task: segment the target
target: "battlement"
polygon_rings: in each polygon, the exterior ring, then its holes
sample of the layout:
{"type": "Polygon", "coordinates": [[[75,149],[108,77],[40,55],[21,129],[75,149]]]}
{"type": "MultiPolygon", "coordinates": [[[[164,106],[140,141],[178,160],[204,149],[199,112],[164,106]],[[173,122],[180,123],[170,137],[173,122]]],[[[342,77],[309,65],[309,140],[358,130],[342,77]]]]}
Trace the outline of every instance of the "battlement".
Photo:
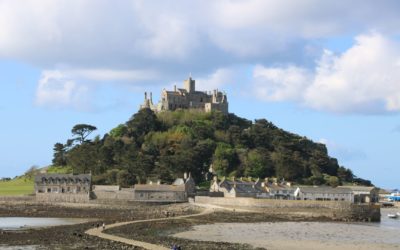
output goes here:
{"type": "Polygon", "coordinates": [[[183,88],[177,88],[175,85],[173,90],[171,91],[164,89],[161,94],[161,98],[157,104],[153,104],[152,93],[148,96],[146,91],[144,102],[140,107],[141,109],[145,108],[149,108],[155,112],[160,112],[169,110],[184,109],[196,109],[201,110],[205,112],[219,111],[223,113],[228,113],[228,106],[227,95],[217,89],[210,91],[196,91],[195,81],[190,77],[183,82],[183,88]]]}

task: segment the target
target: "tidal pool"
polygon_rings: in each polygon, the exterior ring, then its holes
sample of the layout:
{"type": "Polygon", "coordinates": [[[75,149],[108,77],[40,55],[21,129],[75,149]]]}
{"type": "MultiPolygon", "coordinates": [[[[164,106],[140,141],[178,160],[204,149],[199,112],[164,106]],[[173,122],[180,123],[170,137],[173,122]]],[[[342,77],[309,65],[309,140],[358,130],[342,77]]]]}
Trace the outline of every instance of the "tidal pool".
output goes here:
{"type": "Polygon", "coordinates": [[[49,227],[53,226],[68,225],[83,223],[89,221],[88,219],[68,218],[47,218],[27,217],[0,217],[0,230],[20,230],[32,228],[49,227]]]}

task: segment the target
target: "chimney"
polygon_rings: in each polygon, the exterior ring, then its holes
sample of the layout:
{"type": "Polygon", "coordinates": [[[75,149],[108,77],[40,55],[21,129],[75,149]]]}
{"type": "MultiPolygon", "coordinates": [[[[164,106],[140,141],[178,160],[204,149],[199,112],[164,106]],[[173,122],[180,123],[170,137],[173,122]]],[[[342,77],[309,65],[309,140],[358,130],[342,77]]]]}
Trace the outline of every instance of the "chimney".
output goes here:
{"type": "Polygon", "coordinates": [[[291,187],[291,182],[287,182],[286,185],[289,187],[291,187]]]}
{"type": "Polygon", "coordinates": [[[145,102],[147,99],[147,92],[144,93],[145,98],[145,102]]]}
{"type": "Polygon", "coordinates": [[[177,88],[175,84],[174,87],[174,92],[177,92],[177,88]]]}
{"type": "Polygon", "coordinates": [[[161,180],[158,180],[157,183],[157,185],[160,185],[161,184],[161,180]]]}
{"type": "Polygon", "coordinates": [[[213,179],[216,183],[218,180],[217,176],[214,176],[213,179]]]}
{"type": "Polygon", "coordinates": [[[188,173],[184,172],[184,179],[185,181],[188,177],[187,178],[187,174],[188,173]]]}
{"type": "Polygon", "coordinates": [[[152,104],[152,92],[150,92],[150,101],[152,104]]]}

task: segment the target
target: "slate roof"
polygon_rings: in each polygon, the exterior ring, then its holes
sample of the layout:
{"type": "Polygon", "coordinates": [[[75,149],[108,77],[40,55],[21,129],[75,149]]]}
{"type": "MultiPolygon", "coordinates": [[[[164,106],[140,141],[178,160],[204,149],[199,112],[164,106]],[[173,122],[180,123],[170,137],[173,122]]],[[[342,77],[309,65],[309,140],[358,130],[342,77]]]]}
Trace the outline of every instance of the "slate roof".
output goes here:
{"type": "Polygon", "coordinates": [[[373,186],[369,186],[371,187],[365,186],[339,186],[339,188],[348,188],[353,191],[358,192],[370,192],[374,189],[377,189],[373,186]]]}
{"type": "Polygon", "coordinates": [[[300,192],[304,193],[321,194],[351,194],[352,192],[352,190],[346,187],[338,187],[334,188],[330,187],[299,187],[300,191],[300,192]]]}
{"type": "Polygon", "coordinates": [[[235,191],[238,193],[255,193],[262,192],[258,185],[257,185],[253,182],[244,181],[238,180],[232,181],[228,180],[224,180],[219,184],[221,187],[225,187],[229,192],[232,188],[235,188],[235,191]]]}
{"type": "Polygon", "coordinates": [[[91,182],[91,174],[80,174],[76,175],[70,174],[38,174],[36,175],[35,176],[35,182],[38,183],[42,183],[44,179],[46,181],[47,181],[51,179],[55,180],[60,179],[58,180],[63,180],[77,182],[77,181],[84,182],[91,182]]]}
{"type": "Polygon", "coordinates": [[[135,188],[135,191],[153,191],[157,192],[170,191],[174,191],[185,192],[185,185],[174,185],[156,184],[136,184],[134,188],[135,188]]]}

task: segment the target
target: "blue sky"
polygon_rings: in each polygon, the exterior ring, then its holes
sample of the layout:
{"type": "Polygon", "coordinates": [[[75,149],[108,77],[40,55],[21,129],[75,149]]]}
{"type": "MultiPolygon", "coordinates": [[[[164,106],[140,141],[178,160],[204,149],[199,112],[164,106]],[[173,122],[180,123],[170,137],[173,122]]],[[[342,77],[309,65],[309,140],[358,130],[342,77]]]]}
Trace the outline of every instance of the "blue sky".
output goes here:
{"type": "Polygon", "coordinates": [[[311,0],[293,1],[241,0],[201,1],[150,1],[60,0],[24,1],[0,0],[0,153],[0,177],[19,175],[33,165],[44,166],[51,163],[53,143],[64,142],[69,138],[72,126],[78,123],[88,123],[98,127],[97,133],[102,135],[135,113],[143,99],[143,91],[152,91],[156,100],[162,88],[171,88],[175,84],[180,86],[191,72],[199,90],[221,89],[227,92],[231,112],[249,119],[266,118],[284,129],[326,144],[330,155],[337,158],[340,164],[352,169],[357,176],[370,179],[379,187],[399,187],[400,161],[397,156],[400,145],[400,22],[398,1],[321,1],[311,0]]]}

